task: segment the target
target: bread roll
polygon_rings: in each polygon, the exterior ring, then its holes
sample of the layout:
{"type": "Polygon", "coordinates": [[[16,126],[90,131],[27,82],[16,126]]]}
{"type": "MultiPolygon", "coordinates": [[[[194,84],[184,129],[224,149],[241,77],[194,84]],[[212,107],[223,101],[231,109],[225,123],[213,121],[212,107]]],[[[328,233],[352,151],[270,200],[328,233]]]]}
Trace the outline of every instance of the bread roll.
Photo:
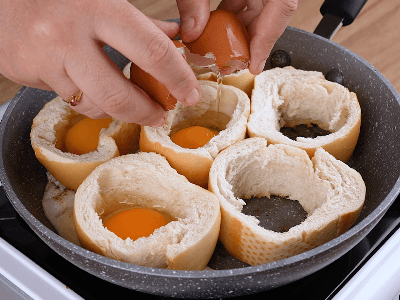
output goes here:
{"type": "Polygon", "coordinates": [[[165,158],[157,153],[140,153],[122,156],[113,159],[97,167],[84,181],[76,193],[74,207],[75,220],[77,233],[82,246],[89,250],[111,258],[134,264],[151,267],[181,270],[200,270],[204,269],[212,255],[218,238],[220,219],[220,213],[218,200],[214,194],[187,181],[187,179],[172,169],[165,158]],[[116,212],[135,207],[142,207],[154,209],[171,217],[173,221],[155,230],[153,234],[148,237],[143,237],[133,241],[129,238],[123,240],[103,226],[109,216],[116,212]]]}
{"type": "Polygon", "coordinates": [[[59,235],[69,241],[79,246],[80,244],[76,232],[73,212],[73,208],[75,193],[75,191],[66,188],[59,183],[52,175],[48,173],[48,183],[47,183],[42,201],[42,206],[46,217],[54,227],[59,235]]]}
{"type": "MultiPolygon", "coordinates": [[[[222,77],[222,84],[226,85],[230,85],[238,88],[242,90],[250,97],[251,97],[252,90],[254,86],[254,81],[255,75],[251,74],[248,69],[244,69],[237,72],[222,77]]],[[[217,82],[217,75],[212,72],[208,72],[203,74],[200,74],[196,76],[198,80],[208,80],[217,82]]]]}
{"type": "Polygon", "coordinates": [[[135,124],[131,124],[115,120],[111,122],[108,128],[101,131],[97,150],[83,155],[77,155],[63,151],[65,136],[69,128],[84,118],[84,116],[76,112],[66,103],[59,97],[56,98],[47,103],[34,119],[30,135],[31,139],[31,143],[37,158],[52,175],[64,186],[71,189],[76,190],[87,175],[98,165],[116,156],[137,151],[140,131],[140,126],[135,124]]]}
{"type": "Polygon", "coordinates": [[[312,157],[316,148],[322,147],[336,158],[345,162],[350,158],[356,145],[360,129],[361,119],[361,110],[356,95],[341,85],[326,80],[321,72],[299,70],[289,67],[267,70],[256,76],[252,93],[251,112],[248,124],[248,133],[250,137],[262,137],[272,144],[285,144],[304,149],[312,157]],[[313,123],[324,129],[330,131],[329,135],[310,138],[298,137],[295,141],[287,137],[280,132],[280,128],[284,126],[293,127],[300,124],[309,124],[313,123]]]}
{"type": "Polygon", "coordinates": [[[334,157],[321,148],[317,148],[314,156],[311,160],[305,151],[292,146],[282,145],[267,145],[267,140],[260,138],[250,138],[233,145],[221,152],[213,162],[210,172],[209,189],[218,197],[221,207],[221,221],[220,240],[231,254],[240,260],[252,265],[257,265],[279,260],[307,251],[329,241],[343,233],[350,228],[357,218],[363,206],[366,189],[361,175],[356,171],[334,157]],[[242,199],[248,199],[254,196],[258,197],[271,195],[286,196],[292,200],[297,200],[308,214],[306,219],[301,223],[285,232],[279,233],[261,227],[256,217],[243,214],[242,209],[246,202],[242,199]]]}
{"type": "Polygon", "coordinates": [[[139,142],[141,151],[158,153],[166,157],[171,166],[184,176],[191,182],[203,187],[207,189],[208,175],[212,162],[219,152],[228,146],[246,137],[246,126],[250,108],[250,101],[247,95],[242,91],[234,87],[230,86],[221,85],[221,97],[217,99],[217,83],[210,81],[199,81],[201,90],[201,99],[199,103],[194,106],[188,107],[178,102],[174,110],[169,111],[167,119],[164,125],[158,128],[143,126],[142,129],[139,142]],[[195,149],[183,148],[172,142],[169,136],[172,132],[195,125],[214,128],[221,130],[217,136],[213,137],[205,146],[195,149]]]}

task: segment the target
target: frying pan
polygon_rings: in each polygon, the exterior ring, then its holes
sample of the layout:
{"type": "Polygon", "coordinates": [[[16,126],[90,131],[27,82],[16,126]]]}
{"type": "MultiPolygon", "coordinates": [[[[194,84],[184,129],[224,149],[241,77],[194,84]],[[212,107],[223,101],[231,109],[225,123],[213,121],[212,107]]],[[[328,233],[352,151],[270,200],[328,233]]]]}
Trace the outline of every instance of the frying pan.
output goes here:
{"type": "MultiPolygon", "coordinates": [[[[360,136],[354,153],[348,164],[362,174],[367,188],[365,206],[353,227],[345,233],[331,241],[304,253],[282,260],[258,266],[244,266],[236,264],[229,256],[217,251],[212,260],[219,262],[224,269],[205,271],[174,271],[138,266],[114,260],[93,253],[71,243],[59,236],[44,215],[41,205],[41,201],[47,180],[46,171],[36,159],[30,143],[30,132],[32,121],[44,104],[55,97],[55,93],[23,87],[9,104],[0,127],[0,177],[9,200],[20,215],[38,236],[51,248],[71,263],[99,278],[130,289],[161,296],[195,298],[214,298],[238,296],[256,293],[286,284],[304,277],[330,264],[348,251],[366,236],[377,223],[395,200],[400,190],[400,97],[390,83],[370,64],[352,52],[319,35],[288,27],[276,44],[274,50],[283,50],[291,55],[293,67],[305,70],[317,70],[325,73],[333,68],[340,70],[344,76],[344,85],[357,94],[362,111],[362,122],[360,136]]],[[[127,64],[128,60],[112,48],[106,46],[105,51],[121,69],[127,64]]],[[[266,65],[266,69],[270,68],[269,60],[266,65]]]]}

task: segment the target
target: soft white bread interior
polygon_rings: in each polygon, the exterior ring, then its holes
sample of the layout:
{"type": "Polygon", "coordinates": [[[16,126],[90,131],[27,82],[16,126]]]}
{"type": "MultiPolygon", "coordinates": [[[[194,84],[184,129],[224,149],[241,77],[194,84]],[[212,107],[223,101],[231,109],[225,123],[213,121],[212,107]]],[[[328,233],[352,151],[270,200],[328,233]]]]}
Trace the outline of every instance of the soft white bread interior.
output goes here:
{"type": "Polygon", "coordinates": [[[98,147],[96,151],[81,155],[74,154],[63,151],[65,135],[72,126],[84,118],[84,116],[76,112],[66,103],[59,97],[56,98],[47,103],[34,119],[30,135],[31,139],[31,143],[37,158],[48,171],[64,186],[71,189],[76,190],[87,175],[98,165],[110,159],[119,155],[136,152],[139,144],[140,126],[136,124],[131,124],[113,119],[108,128],[104,129],[100,132],[98,147]]]}
{"type": "Polygon", "coordinates": [[[52,175],[48,173],[48,182],[45,189],[42,201],[42,206],[46,217],[54,227],[59,235],[69,241],[79,246],[80,246],[79,240],[76,233],[73,211],[73,207],[75,194],[75,191],[66,188],[59,183],[52,175]]]}
{"type": "Polygon", "coordinates": [[[261,138],[250,138],[229,147],[220,153],[214,161],[210,171],[209,189],[218,197],[221,205],[221,222],[220,239],[228,251],[238,259],[252,265],[257,265],[283,259],[303,252],[323,244],[340,235],[350,228],[357,218],[363,206],[366,189],[361,175],[356,171],[334,157],[321,148],[317,148],[314,156],[311,160],[305,151],[295,147],[284,145],[267,145],[266,140],[261,138]],[[245,204],[245,200],[253,196],[258,197],[276,195],[299,201],[301,205],[308,214],[306,219],[301,223],[285,232],[275,232],[261,227],[256,217],[243,214],[242,209],[245,204]]]}
{"type": "MultiPolygon", "coordinates": [[[[254,79],[255,77],[248,69],[244,69],[231,74],[222,77],[222,84],[234,86],[242,90],[250,97],[251,97],[252,90],[254,86],[254,79]]],[[[217,82],[218,79],[216,74],[213,72],[208,72],[203,74],[200,74],[196,76],[198,80],[208,80],[217,82]]]]}
{"type": "Polygon", "coordinates": [[[81,245],[89,250],[111,258],[134,264],[151,267],[184,270],[203,270],[211,257],[218,238],[220,222],[220,212],[218,198],[209,191],[191,183],[183,176],[179,174],[170,166],[165,158],[155,153],[141,153],[126,155],[115,158],[97,167],[84,181],[75,194],[74,213],[77,232],[81,245]],[[168,224],[157,229],[148,237],[143,237],[133,241],[129,238],[123,240],[103,226],[104,222],[116,212],[135,207],[142,207],[154,209],[165,215],[169,216],[171,220],[168,224]]]}
{"type": "Polygon", "coordinates": [[[242,140],[246,137],[246,126],[250,110],[250,101],[248,96],[241,90],[232,86],[220,85],[221,94],[218,98],[218,83],[211,81],[199,81],[201,90],[201,99],[199,103],[193,106],[186,106],[178,102],[173,110],[169,111],[167,119],[164,125],[158,128],[143,126],[141,131],[139,143],[141,151],[158,153],[166,157],[171,166],[181,174],[187,177],[189,181],[207,189],[208,175],[212,162],[219,152],[235,142],[242,140]],[[172,142],[170,138],[170,134],[184,128],[190,127],[195,125],[219,129],[219,134],[215,136],[204,146],[196,149],[190,149],[181,147],[172,142]]]}
{"type": "Polygon", "coordinates": [[[292,67],[269,69],[256,76],[252,94],[251,111],[248,124],[248,133],[250,137],[263,137],[271,144],[285,144],[305,149],[311,158],[316,148],[322,147],[336,158],[345,162],[351,157],[357,142],[361,123],[361,110],[356,95],[340,84],[327,81],[321,72],[297,70],[292,67]],[[299,137],[294,141],[280,132],[280,128],[285,126],[292,127],[301,124],[311,124],[311,122],[332,133],[314,138],[299,137]]]}

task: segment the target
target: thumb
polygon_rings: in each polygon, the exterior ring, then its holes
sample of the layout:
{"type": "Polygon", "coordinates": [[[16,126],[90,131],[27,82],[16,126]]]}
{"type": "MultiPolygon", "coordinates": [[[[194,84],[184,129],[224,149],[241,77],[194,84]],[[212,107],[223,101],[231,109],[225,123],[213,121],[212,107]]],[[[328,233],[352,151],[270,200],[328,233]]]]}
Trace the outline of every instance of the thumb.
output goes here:
{"type": "Polygon", "coordinates": [[[186,43],[191,42],[198,38],[203,31],[208,21],[210,13],[210,5],[209,0],[177,0],[177,3],[180,15],[181,23],[181,39],[186,43]]]}

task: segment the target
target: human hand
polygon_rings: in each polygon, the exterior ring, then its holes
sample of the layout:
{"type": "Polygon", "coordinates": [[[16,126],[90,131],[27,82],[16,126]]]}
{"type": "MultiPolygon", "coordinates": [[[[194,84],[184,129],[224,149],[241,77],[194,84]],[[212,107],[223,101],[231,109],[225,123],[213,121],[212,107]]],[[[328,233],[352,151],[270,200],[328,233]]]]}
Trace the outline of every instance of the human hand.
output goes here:
{"type": "Polygon", "coordinates": [[[0,73],[13,81],[28,86],[48,90],[53,90],[65,100],[81,90],[83,95],[79,104],[73,107],[76,111],[92,118],[101,118],[112,116],[120,120],[150,126],[159,126],[164,123],[167,113],[160,105],[153,101],[142,91],[125,78],[122,73],[103,51],[101,45],[108,44],[165,85],[176,99],[191,106],[200,100],[199,86],[194,74],[180,53],[170,39],[179,34],[179,24],[159,21],[149,19],[128,2],[124,0],[81,0],[69,1],[47,0],[37,1],[15,0],[0,0],[0,73]]]}
{"type": "MultiPolygon", "coordinates": [[[[284,31],[291,17],[297,8],[298,0],[222,0],[217,9],[224,9],[235,13],[247,28],[250,39],[250,64],[249,69],[251,73],[256,75],[262,72],[266,61],[276,41],[284,31]]],[[[210,9],[210,5],[209,0],[193,1],[181,0],[177,0],[177,2],[181,17],[181,37],[184,42],[190,42],[196,39],[202,32],[208,20],[210,9]]]]}

